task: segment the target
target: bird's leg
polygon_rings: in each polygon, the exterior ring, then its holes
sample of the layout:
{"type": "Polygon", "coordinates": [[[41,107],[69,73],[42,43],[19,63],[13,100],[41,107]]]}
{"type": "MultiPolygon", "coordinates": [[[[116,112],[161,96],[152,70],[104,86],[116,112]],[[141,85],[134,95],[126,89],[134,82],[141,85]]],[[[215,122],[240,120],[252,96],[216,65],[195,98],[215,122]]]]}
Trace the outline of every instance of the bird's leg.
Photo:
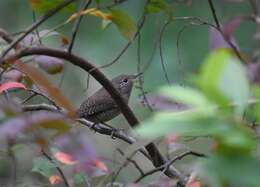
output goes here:
{"type": "Polygon", "coordinates": [[[114,134],[120,131],[123,131],[125,129],[121,129],[115,128],[106,123],[103,122],[102,124],[110,128],[111,128],[111,138],[114,139],[115,139],[115,138],[114,134]]]}
{"type": "Polygon", "coordinates": [[[96,126],[98,126],[98,123],[97,122],[93,122],[93,123],[89,128],[89,129],[94,131],[95,132],[96,132],[96,128],[95,130],[96,126]]]}

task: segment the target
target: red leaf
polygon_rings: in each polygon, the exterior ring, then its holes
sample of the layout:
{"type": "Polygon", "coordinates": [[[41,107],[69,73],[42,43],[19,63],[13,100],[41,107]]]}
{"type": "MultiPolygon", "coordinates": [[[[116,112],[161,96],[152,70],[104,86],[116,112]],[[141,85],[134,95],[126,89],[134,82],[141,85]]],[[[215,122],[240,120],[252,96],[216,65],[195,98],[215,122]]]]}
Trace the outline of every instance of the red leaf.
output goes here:
{"type": "Polygon", "coordinates": [[[7,83],[3,83],[0,87],[0,93],[2,93],[2,92],[12,88],[17,88],[26,89],[26,88],[22,83],[16,82],[5,82],[7,83]]]}
{"type": "Polygon", "coordinates": [[[64,164],[68,165],[72,165],[76,163],[77,161],[74,160],[71,155],[68,154],[60,151],[58,153],[57,151],[54,155],[54,156],[56,159],[64,164]]]}
{"type": "Polygon", "coordinates": [[[92,162],[94,162],[94,166],[97,168],[98,168],[103,171],[106,172],[108,172],[108,169],[107,166],[104,164],[105,163],[97,159],[92,162]]]}

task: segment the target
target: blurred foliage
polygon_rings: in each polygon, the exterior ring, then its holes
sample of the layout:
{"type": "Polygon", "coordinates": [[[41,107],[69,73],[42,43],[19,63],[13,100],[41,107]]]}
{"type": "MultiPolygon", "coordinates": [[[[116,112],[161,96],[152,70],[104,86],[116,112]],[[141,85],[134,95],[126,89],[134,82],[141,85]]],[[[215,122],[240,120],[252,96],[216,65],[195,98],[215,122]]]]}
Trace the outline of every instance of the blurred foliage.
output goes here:
{"type": "MultiPolygon", "coordinates": [[[[160,92],[167,97],[190,106],[187,110],[176,112],[159,112],[145,122],[135,131],[142,136],[151,137],[156,137],[168,135],[172,133],[182,136],[193,136],[198,137],[207,135],[213,138],[215,146],[213,148],[208,159],[202,160],[201,178],[209,179],[209,186],[260,186],[259,175],[257,169],[260,163],[254,153],[258,142],[252,129],[250,121],[245,121],[244,116],[245,109],[250,106],[250,98],[254,93],[250,91],[249,83],[245,68],[229,50],[220,49],[212,52],[203,64],[200,72],[197,76],[193,77],[199,90],[195,90],[192,88],[174,87],[172,86],[163,88],[160,92]],[[243,175],[244,172],[250,175],[243,175]]],[[[257,113],[258,109],[256,106],[252,112],[257,113]]],[[[257,125],[260,122],[256,121],[257,125]]]]}
{"type": "MultiPolygon", "coordinates": [[[[136,73],[143,72],[143,79],[136,83],[136,88],[131,98],[130,105],[142,123],[135,131],[143,138],[148,139],[129,146],[111,138],[92,133],[87,129],[74,124],[73,120],[74,106],[78,106],[86,96],[91,95],[98,86],[91,78],[89,83],[86,73],[60,59],[43,56],[35,56],[18,61],[15,66],[10,65],[1,66],[0,139],[1,158],[0,163],[0,186],[31,186],[38,184],[48,186],[67,186],[58,168],[65,171],[66,179],[75,186],[102,186],[111,185],[112,180],[116,180],[113,186],[127,185],[137,187],[145,185],[160,186],[174,186],[174,180],[166,179],[159,174],[149,176],[139,184],[131,184],[139,174],[134,167],[126,165],[115,179],[113,173],[124,164],[131,152],[155,138],[167,138],[166,147],[164,141],[158,145],[168,157],[176,156],[181,149],[190,149],[207,153],[207,158],[186,160],[176,164],[177,168],[186,173],[196,174],[194,178],[186,187],[209,185],[219,187],[260,186],[259,168],[260,164],[258,151],[257,153],[260,114],[259,61],[259,16],[252,18],[255,9],[259,11],[259,1],[233,0],[224,0],[214,1],[217,15],[224,33],[222,34],[210,25],[215,23],[207,0],[196,1],[168,0],[127,0],[94,0],[86,9],[78,11],[86,1],[78,0],[66,7],[31,33],[20,43],[22,47],[45,46],[66,50],[71,40],[74,24],[79,17],[83,17],[72,52],[86,59],[98,67],[111,63],[113,64],[101,69],[110,78],[122,73],[136,73]],[[40,112],[23,112],[25,104],[38,104],[43,102],[51,103],[55,110],[65,109],[70,112],[68,118],[58,113],[40,112]],[[231,41],[248,64],[240,61],[227,41],[231,41]],[[117,148],[123,148],[126,155],[118,157],[117,148]],[[125,52],[115,63],[114,61],[125,48],[125,52]],[[150,95],[141,95],[155,90],[160,90],[150,95]],[[189,142],[185,138],[196,138],[189,142]],[[169,79],[169,85],[165,80],[169,79]]],[[[0,27],[10,32],[14,40],[30,25],[51,9],[60,4],[64,0],[1,0],[0,5],[0,27]]],[[[137,154],[134,158],[139,166],[146,171],[152,168],[151,164],[143,157],[137,154]]],[[[129,128],[121,116],[112,121],[113,126],[129,128]]],[[[4,51],[9,44],[0,38],[0,51],[4,51]]]]}

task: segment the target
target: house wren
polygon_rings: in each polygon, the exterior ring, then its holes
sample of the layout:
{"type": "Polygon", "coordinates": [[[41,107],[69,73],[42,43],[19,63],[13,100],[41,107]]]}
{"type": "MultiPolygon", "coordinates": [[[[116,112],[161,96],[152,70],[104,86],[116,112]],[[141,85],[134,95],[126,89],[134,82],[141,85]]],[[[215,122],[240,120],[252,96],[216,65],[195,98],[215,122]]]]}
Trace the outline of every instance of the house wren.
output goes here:
{"type": "MultiPolygon", "coordinates": [[[[105,89],[106,88],[101,88],[80,105],[80,107],[77,112],[78,117],[80,118],[84,118],[95,123],[108,121],[114,118],[120,114],[120,110],[110,95],[105,89]]],[[[133,79],[134,79],[139,75],[128,75],[122,74],[112,79],[111,81],[114,86],[119,92],[125,100],[128,104],[128,102],[131,92],[133,85],[133,79]]]]}

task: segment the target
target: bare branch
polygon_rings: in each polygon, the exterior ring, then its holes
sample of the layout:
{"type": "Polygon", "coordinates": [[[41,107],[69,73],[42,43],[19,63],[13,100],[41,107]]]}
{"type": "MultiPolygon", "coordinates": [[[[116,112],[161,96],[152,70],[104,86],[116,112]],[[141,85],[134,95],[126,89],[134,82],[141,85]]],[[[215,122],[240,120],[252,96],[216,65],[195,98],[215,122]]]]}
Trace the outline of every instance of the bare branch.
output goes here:
{"type": "Polygon", "coordinates": [[[216,13],[212,0],[208,0],[208,2],[210,6],[211,11],[215,22],[218,29],[221,30],[221,27],[218,19],[216,13]]]}
{"type": "MultiPolygon", "coordinates": [[[[95,67],[98,69],[100,69],[108,67],[112,65],[118,61],[121,57],[127,50],[131,45],[136,38],[139,34],[144,24],[146,17],[144,14],[139,22],[136,33],[135,34],[133,39],[128,42],[115,58],[110,62],[106,64],[99,67],[95,67]]],[[[91,71],[95,71],[93,70],[95,69],[91,70],[91,71]]]]}
{"type": "Polygon", "coordinates": [[[139,182],[146,177],[155,173],[163,170],[163,171],[168,169],[172,164],[178,160],[180,160],[185,157],[189,155],[191,155],[199,157],[206,157],[206,155],[201,153],[199,153],[192,151],[187,151],[175,157],[167,162],[163,165],[157,168],[151,170],[147,172],[143,175],[141,175],[137,180],[136,178],[135,183],[138,183],[139,182]]]}
{"type": "Polygon", "coordinates": [[[224,39],[230,46],[233,50],[236,55],[242,62],[246,62],[246,59],[243,58],[240,53],[238,49],[234,43],[229,39],[225,37],[220,24],[218,19],[216,13],[214,6],[212,2],[212,0],[208,0],[208,2],[210,6],[211,11],[214,18],[216,24],[216,28],[221,34],[224,39]]]}
{"type": "MultiPolygon", "coordinates": [[[[113,176],[111,180],[112,185],[113,184],[120,173],[130,162],[134,163],[135,167],[138,168],[138,171],[141,171],[141,175],[143,175],[144,174],[140,167],[139,166],[136,162],[132,160],[132,157],[134,157],[138,151],[139,150],[135,151],[129,156],[128,156],[118,169],[116,173],[113,176]]],[[[123,150],[122,152],[120,149],[117,149],[119,153],[123,155],[124,156],[123,150]]]]}
{"type": "Polygon", "coordinates": [[[163,26],[160,32],[159,43],[159,52],[161,61],[162,69],[164,73],[165,78],[168,84],[170,84],[170,82],[167,72],[165,65],[164,58],[163,58],[162,43],[163,36],[164,32],[169,24],[170,24],[170,20],[171,19],[167,20],[165,24],[163,26]]]}

